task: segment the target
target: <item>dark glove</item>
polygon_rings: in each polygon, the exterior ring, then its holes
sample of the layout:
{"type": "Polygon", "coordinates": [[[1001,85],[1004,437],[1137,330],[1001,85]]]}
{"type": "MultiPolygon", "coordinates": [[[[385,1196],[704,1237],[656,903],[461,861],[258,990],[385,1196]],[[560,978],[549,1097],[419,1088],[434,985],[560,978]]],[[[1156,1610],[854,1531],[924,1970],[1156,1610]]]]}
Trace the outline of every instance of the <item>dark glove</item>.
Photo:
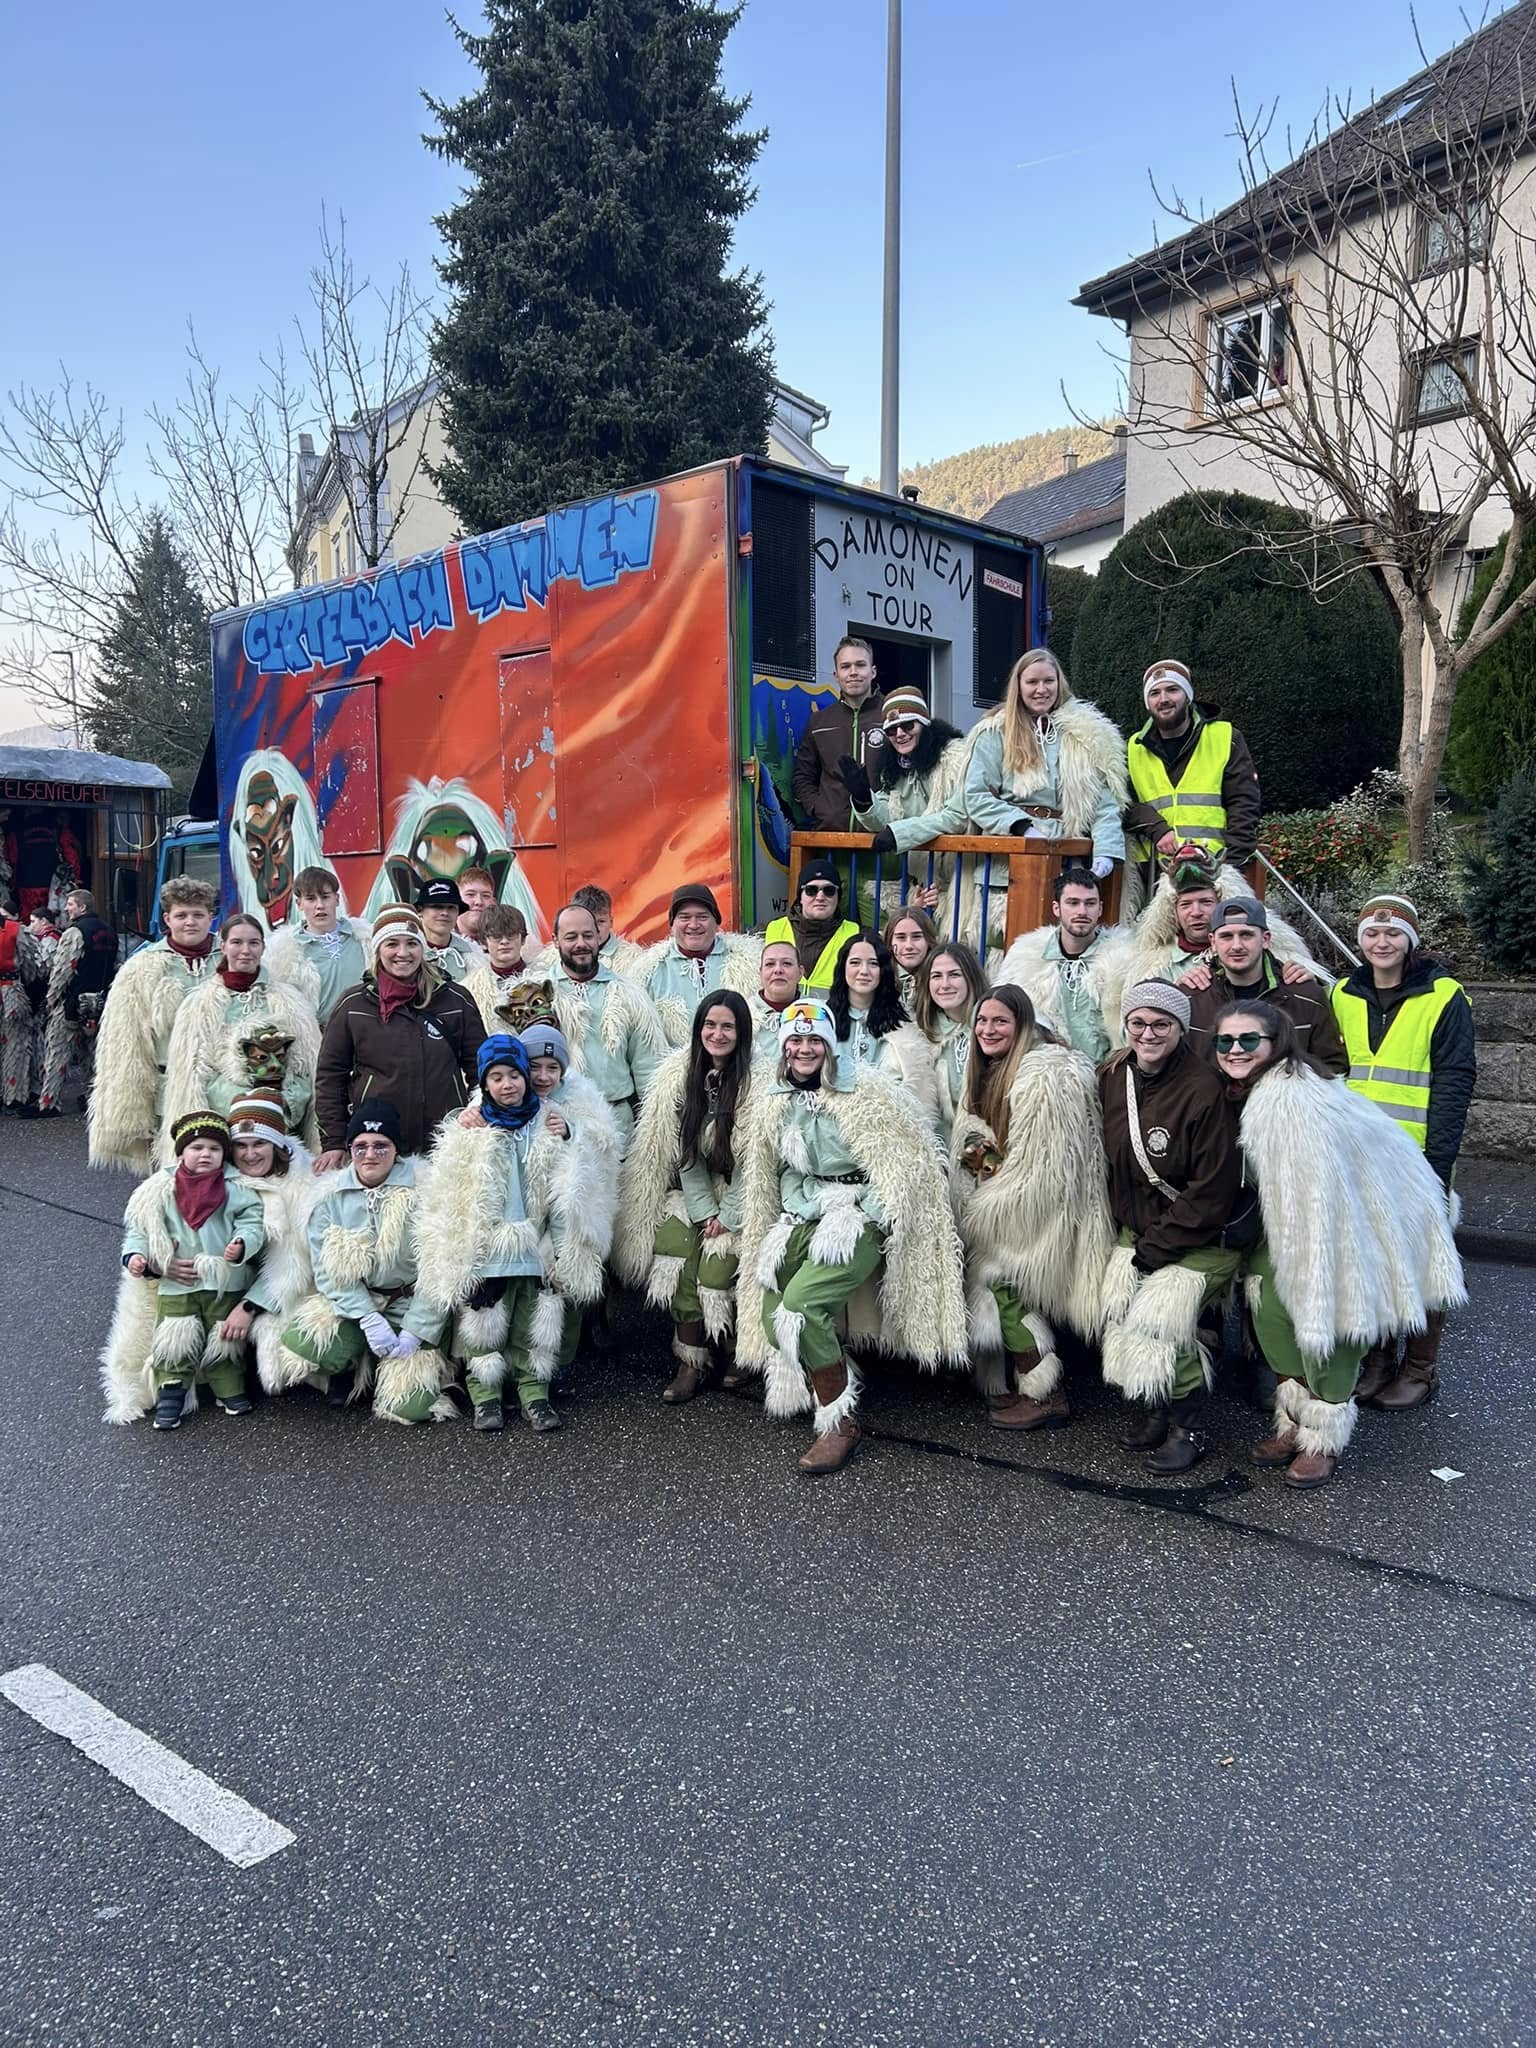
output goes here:
{"type": "Polygon", "coordinates": [[[897,849],[897,843],[893,829],[889,826],[884,826],[871,838],[871,851],[876,854],[885,854],[894,853],[897,849]]]}
{"type": "Polygon", "coordinates": [[[838,760],[838,772],[847,789],[854,808],[860,811],[867,810],[872,802],[872,789],[868,773],[853,756],[845,755],[838,760]]]}
{"type": "Polygon", "coordinates": [[[1021,816],[1008,827],[1009,836],[1025,836],[1028,832],[1030,821],[1027,816],[1021,816]]]}

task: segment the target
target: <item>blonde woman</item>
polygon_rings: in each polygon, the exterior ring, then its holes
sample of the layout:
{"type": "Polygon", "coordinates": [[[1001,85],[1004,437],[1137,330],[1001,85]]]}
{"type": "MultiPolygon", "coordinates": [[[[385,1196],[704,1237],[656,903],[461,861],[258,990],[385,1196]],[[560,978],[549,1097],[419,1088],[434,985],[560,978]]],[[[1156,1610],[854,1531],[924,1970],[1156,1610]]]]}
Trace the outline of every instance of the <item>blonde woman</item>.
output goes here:
{"type": "MultiPolygon", "coordinates": [[[[1103,712],[1074,696],[1063,668],[1049,648],[1031,648],[1013,665],[1003,702],[972,734],[965,781],[966,804],[973,831],[990,835],[1054,839],[1090,839],[1092,872],[1102,881],[1126,855],[1121,816],[1129,797],[1124,736],[1103,712]]],[[[979,928],[979,891],[974,861],[968,863],[962,900],[962,927],[968,935],[979,928]]],[[[997,891],[999,917],[1003,889],[997,891]]]]}

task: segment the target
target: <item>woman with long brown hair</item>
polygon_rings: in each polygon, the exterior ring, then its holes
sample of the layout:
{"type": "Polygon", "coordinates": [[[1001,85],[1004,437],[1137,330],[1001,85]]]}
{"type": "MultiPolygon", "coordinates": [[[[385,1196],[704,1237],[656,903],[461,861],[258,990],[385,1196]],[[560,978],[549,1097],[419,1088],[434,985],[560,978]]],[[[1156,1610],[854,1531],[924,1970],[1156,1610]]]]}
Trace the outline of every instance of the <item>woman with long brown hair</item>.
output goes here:
{"type": "Polygon", "coordinates": [[[929,959],[917,991],[914,1019],[932,1049],[940,1126],[946,1138],[961,1103],[971,1045],[971,1023],[976,1007],[987,988],[986,975],[974,950],[962,941],[939,947],[929,959]]]}
{"type": "Polygon", "coordinates": [[[887,918],[883,935],[895,961],[900,997],[909,1015],[915,1016],[917,992],[923,979],[927,963],[939,944],[937,929],[930,914],[917,904],[910,902],[887,918]]]}
{"type": "Polygon", "coordinates": [[[1006,983],[987,992],[977,1006],[962,1103],[951,1139],[951,1192],[966,1258],[968,1313],[976,1368],[995,1428],[1030,1430],[1064,1425],[1070,1418],[1050,1319],[1066,1322],[1088,1338],[1096,1329],[1100,1277],[1112,1243],[1094,1069],[1083,1055],[1059,1043],[1037,1020],[1029,997],[1006,983]]]}
{"type": "Polygon", "coordinates": [[[732,1338],[741,1207],[737,1162],[751,1078],[753,1035],[751,1011],[743,996],[720,989],[700,1003],[692,1019],[689,1042],[662,1061],[643,1103],[625,1165],[613,1257],[622,1276],[671,1314],[676,1372],[661,1397],[673,1405],[694,1399],[711,1373],[732,1338]]]}

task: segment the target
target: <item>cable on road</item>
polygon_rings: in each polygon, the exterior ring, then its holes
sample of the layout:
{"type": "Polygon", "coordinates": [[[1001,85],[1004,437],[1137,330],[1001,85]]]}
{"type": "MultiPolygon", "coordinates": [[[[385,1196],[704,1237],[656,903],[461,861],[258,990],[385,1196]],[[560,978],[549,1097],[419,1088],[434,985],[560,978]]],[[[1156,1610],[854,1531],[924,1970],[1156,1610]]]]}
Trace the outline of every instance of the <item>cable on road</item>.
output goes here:
{"type": "Polygon", "coordinates": [[[30,1191],[0,1181],[0,1194],[8,1194],[81,1220],[91,1221],[118,1230],[122,1228],[121,1216],[104,1216],[39,1196],[30,1191]]]}

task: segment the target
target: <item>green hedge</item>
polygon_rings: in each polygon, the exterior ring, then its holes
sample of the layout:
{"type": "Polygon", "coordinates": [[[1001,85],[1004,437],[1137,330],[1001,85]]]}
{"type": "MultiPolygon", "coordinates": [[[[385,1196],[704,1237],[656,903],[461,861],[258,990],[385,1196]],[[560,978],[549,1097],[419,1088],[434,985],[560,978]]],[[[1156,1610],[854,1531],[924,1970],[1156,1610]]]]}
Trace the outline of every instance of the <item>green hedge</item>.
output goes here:
{"type": "Polygon", "coordinates": [[[1500,967],[1518,973],[1536,973],[1536,895],[1531,886],[1531,848],[1536,842],[1536,768],[1528,767],[1504,788],[1490,814],[1485,848],[1468,861],[1467,909],[1469,922],[1491,959],[1500,967]]]}
{"type": "MultiPolygon", "coordinates": [[[[1126,531],[1095,577],[1075,629],[1071,672],[1074,690],[1096,702],[1129,732],[1146,722],[1139,686],[1146,667],[1157,657],[1182,659],[1190,668],[1198,697],[1240,728],[1256,761],[1267,812],[1322,807],[1361,784],[1373,769],[1395,758],[1402,709],[1398,641],[1389,606],[1368,574],[1348,575],[1317,600],[1298,559],[1238,550],[1253,531],[1303,539],[1310,531],[1307,520],[1285,507],[1233,492],[1175,498],[1126,531]]],[[[1303,550],[1307,569],[1347,566],[1348,552],[1321,533],[1303,550]]]]}
{"type": "Polygon", "coordinates": [[[1084,605],[1092,589],[1094,577],[1084,569],[1047,563],[1046,594],[1051,617],[1047,635],[1047,645],[1066,670],[1069,680],[1073,678],[1073,645],[1077,624],[1084,605]]]}

